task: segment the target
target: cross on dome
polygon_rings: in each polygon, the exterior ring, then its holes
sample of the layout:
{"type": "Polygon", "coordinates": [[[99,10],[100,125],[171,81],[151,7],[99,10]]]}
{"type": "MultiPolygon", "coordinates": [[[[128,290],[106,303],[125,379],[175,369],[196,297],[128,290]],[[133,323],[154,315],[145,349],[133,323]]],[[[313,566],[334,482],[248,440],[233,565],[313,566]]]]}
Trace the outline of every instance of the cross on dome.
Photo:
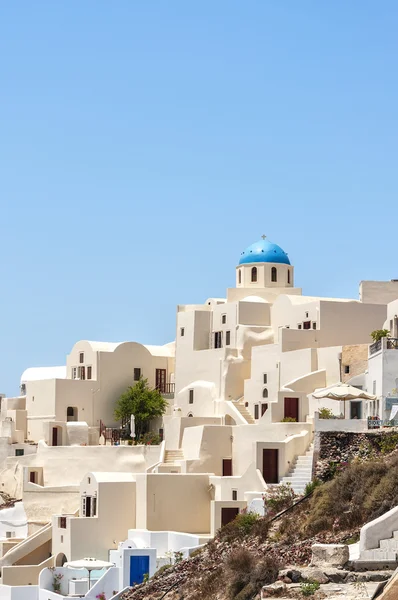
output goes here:
{"type": "Polygon", "coordinates": [[[264,240],[265,240],[267,236],[264,234],[260,237],[264,240]]]}

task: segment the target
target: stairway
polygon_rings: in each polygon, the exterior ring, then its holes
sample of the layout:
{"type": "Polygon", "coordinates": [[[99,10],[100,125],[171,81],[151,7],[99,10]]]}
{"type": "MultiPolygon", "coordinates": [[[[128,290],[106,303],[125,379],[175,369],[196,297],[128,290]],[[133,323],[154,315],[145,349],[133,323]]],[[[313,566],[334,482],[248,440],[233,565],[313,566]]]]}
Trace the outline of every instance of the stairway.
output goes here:
{"type": "Polygon", "coordinates": [[[305,490],[306,484],[312,481],[313,452],[314,452],[313,444],[311,444],[305,455],[298,456],[291,467],[289,474],[281,479],[280,483],[283,484],[290,483],[295,493],[299,494],[303,494],[305,490]]]}
{"type": "Polygon", "coordinates": [[[398,531],[394,531],[392,537],[387,539],[381,539],[379,542],[379,548],[372,549],[368,550],[362,550],[360,553],[360,561],[397,561],[398,549],[398,531]]]}
{"type": "Polygon", "coordinates": [[[255,421],[253,417],[246,407],[244,403],[244,401],[240,400],[237,402],[233,402],[234,405],[248,424],[255,424],[255,421]]]}
{"type": "Polygon", "coordinates": [[[165,454],[164,465],[175,465],[176,461],[184,460],[183,450],[166,450],[165,454]]]}

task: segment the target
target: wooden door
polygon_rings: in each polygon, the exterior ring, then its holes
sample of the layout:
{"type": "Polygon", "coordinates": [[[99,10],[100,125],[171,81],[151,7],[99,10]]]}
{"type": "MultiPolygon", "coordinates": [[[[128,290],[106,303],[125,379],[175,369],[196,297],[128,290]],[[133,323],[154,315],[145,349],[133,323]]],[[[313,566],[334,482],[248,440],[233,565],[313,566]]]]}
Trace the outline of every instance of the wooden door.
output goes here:
{"type": "Polygon", "coordinates": [[[57,427],[53,427],[52,430],[52,446],[57,446],[58,444],[58,429],[57,427]]]}
{"type": "Polygon", "coordinates": [[[36,484],[37,483],[36,478],[37,472],[35,471],[31,471],[29,474],[29,481],[36,484]]]}
{"type": "Polygon", "coordinates": [[[287,418],[287,417],[294,418],[298,423],[299,419],[299,399],[297,398],[287,398],[287,396],[284,400],[284,417],[287,418]]]}
{"type": "Polygon", "coordinates": [[[156,379],[155,377],[156,384],[155,386],[157,390],[158,390],[162,393],[165,393],[166,389],[166,369],[156,369],[156,379]]]}
{"type": "Polygon", "coordinates": [[[278,449],[263,449],[263,466],[262,471],[263,477],[266,483],[279,483],[278,470],[278,449]]]}
{"type": "Polygon", "coordinates": [[[237,507],[230,507],[226,508],[222,508],[221,511],[221,525],[224,526],[235,519],[235,518],[239,513],[239,508],[237,507]]]}
{"type": "Polygon", "coordinates": [[[232,459],[230,458],[226,458],[228,459],[223,459],[223,465],[222,472],[223,476],[232,476],[232,459]]]}

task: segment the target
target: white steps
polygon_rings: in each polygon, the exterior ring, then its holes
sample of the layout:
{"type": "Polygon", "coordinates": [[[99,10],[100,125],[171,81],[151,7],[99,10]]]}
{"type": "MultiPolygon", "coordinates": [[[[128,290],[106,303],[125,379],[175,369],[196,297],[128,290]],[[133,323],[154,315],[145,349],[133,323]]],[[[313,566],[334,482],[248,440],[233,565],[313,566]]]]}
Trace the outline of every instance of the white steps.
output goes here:
{"type": "Polygon", "coordinates": [[[246,407],[244,403],[245,402],[240,401],[238,402],[234,402],[234,405],[248,424],[255,424],[255,421],[253,417],[246,407]]]}
{"type": "Polygon", "coordinates": [[[164,463],[162,464],[170,465],[174,465],[177,461],[184,460],[183,450],[166,450],[165,455],[164,463]]]}
{"type": "Polygon", "coordinates": [[[298,456],[292,465],[289,474],[280,480],[280,484],[285,484],[289,483],[296,494],[303,494],[308,483],[312,481],[313,449],[313,444],[311,444],[305,455],[298,456]]]}
{"type": "Polygon", "coordinates": [[[360,560],[373,561],[387,561],[385,560],[397,561],[398,549],[398,531],[393,532],[393,537],[386,539],[381,539],[379,542],[379,548],[361,551],[360,556],[360,560]]]}

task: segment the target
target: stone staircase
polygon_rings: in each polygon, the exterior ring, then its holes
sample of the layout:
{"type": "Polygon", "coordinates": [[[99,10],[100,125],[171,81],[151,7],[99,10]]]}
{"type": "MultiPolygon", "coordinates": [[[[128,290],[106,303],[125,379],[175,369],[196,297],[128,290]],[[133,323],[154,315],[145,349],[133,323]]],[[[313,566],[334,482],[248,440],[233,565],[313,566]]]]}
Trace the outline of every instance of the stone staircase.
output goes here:
{"type": "Polygon", "coordinates": [[[243,400],[239,400],[238,402],[234,402],[234,405],[248,424],[255,424],[255,421],[253,417],[246,407],[243,400]]]}
{"type": "Polygon", "coordinates": [[[392,537],[387,539],[381,539],[379,542],[379,548],[372,549],[368,550],[361,550],[360,557],[361,561],[397,561],[398,549],[398,531],[394,531],[392,537]]]}
{"type": "Polygon", "coordinates": [[[166,450],[165,454],[164,465],[175,465],[177,461],[184,460],[183,450],[166,450]]]}
{"type": "Polygon", "coordinates": [[[313,455],[314,451],[313,444],[311,444],[308,449],[305,455],[298,456],[291,467],[289,474],[281,479],[280,483],[283,484],[290,483],[295,493],[299,494],[303,494],[307,483],[311,482],[312,476],[313,455]]]}

